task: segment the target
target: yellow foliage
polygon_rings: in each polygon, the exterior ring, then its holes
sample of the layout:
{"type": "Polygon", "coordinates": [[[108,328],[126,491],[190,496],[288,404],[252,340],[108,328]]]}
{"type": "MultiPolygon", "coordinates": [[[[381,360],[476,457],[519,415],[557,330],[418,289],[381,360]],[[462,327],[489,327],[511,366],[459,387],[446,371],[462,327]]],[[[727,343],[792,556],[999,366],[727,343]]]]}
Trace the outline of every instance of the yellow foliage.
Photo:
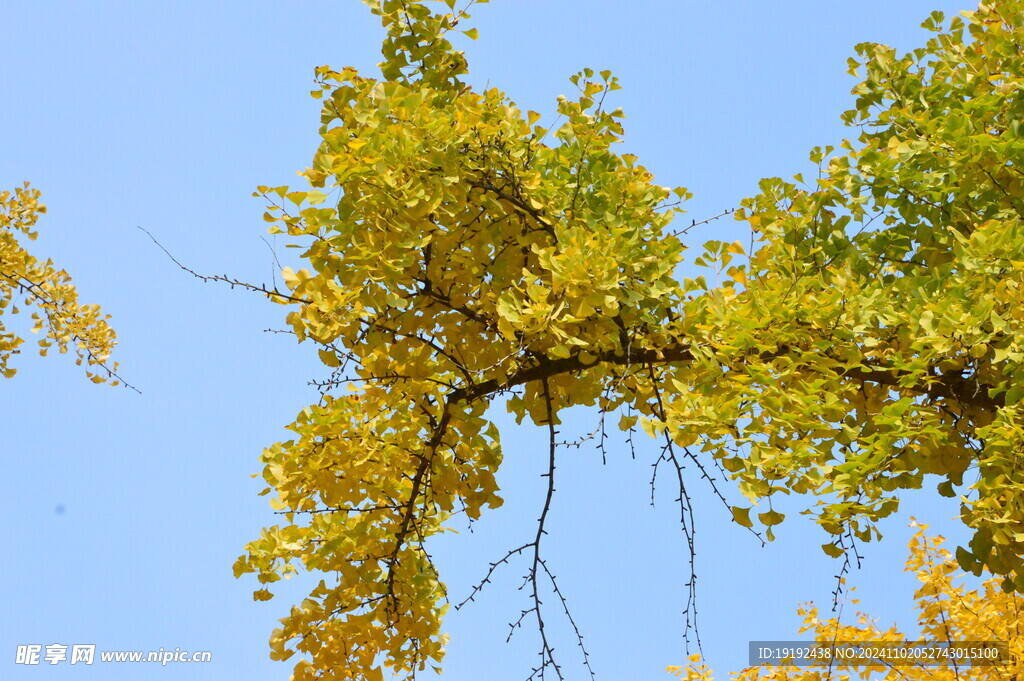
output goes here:
{"type": "MultiPolygon", "coordinates": [[[[991,577],[974,590],[963,585],[965,575],[950,552],[942,547],[943,537],[926,535],[927,525],[915,523],[918,530],[910,542],[906,571],[914,572],[921,585],[913,593],[918,624],[918,634],[911,635],[895,626],[881,631],[869,615],[860,612],[856,623],[841,623],[838,617],[822,619],[813,603],[797,608],[804,621],[798,634],[813,633],[813,641],[823,644],[837,641],[858,643],[919,641],[928,643],[951,642],[950,649],[956,649],[956,642],[982,642],[1006,644],[1004,664],[988,665],[952,664],[859,664],[835,660],[831,665],[825,659],[807,666],[765,665],[746,668],[729,676],[737,681],[805,681],[831,679],[837,681],[855,678],[897,681],[1012,681],[1024,675],[1024,598],[1019,593],[1003,591],[1000,578],[991,577]]],[[[669,666],[666,670],[683,680],[712,679],[711,672],[695,654],[686,666],[669,666]]]]}
{"type": "Polygon", "coordinates": [[[115,344],[115,335],[98,306],[79,303],[77,293],[67,272],[57,268],[51,260],[39,261],[19,243],[19,238],[36,239],[34,227],[39,215],[46,212],[45,206],[39,202],[40,193],[26,184],[22,187],[0,193],[0,375],[10,378],[17,371],[9,365],[11,357],[19,352],[24,339],[6,328],[3,319],[4,314],[19,314],[21,305],[32,308],[32,333],[45,332],[38,342],[40,355],[45,355],[54,346],[61,354],[73,350],[77,356],[76,363],[87,367],[87,376],[96,383],[110,381],[115,385],[119,382],[115,373],[117,365],[107,363],[115,344]]]}
{"type": "Polygon", "coordinates": [[[501,503],[494,477],[502,456],[496,428],[483,415],[501,397],[518,421],[557,425],[561,410],[583,404],[626,413],[620,424],[665,442],[661,461],[692,461],[704,472],[721,467],[760,511],[736,506],[732,519],[768,537],[785,516],[771,507],[773,493],[817,495],[809,510],[830,537],[822,550],[837,557],[846,538],[867,541],[881,536],[876,524],[899,508],[900,490],[921,488],[927,475],[939,476],[938,494],[963,497],[963,518],[975,534],[957,556],[965,569],[1002,575],[1008,588],[1024,591],[1024,411],[1024,191],[1019,94],[1024,87],[1024,0],[994,0],[948,22],[936,14],[925,25],[936,34],[922,49],[901,57],[885,45],[861,44],[850,68],[860,77],[854,107],[843,116],[858,137],[810,154],[819,171],[814,184],[767,179],[735,215],[750,222],[753,245],[749,255],[736,243],[709,241],[693,264],[715,269],[723,284],[674,276],[686,249],[669,223],[689,193],[657,185],[635,157],[611,151],[622,135],[621,112],[604,108],[617,79],[588,69],[570,79],[578,92],[558,98],[559,127],[548,131],[495,87],[480,92],[464,81],[468,64],[445,36],[468,17],[449,0],[437,11],[415,0],[369,0],[387,30],[379,79],[325,66],[317,69],[321,143],[305,176],[314,192],[261,186],[272,231],[294,237],[308,267],[285,273],[289,323],[298,339],[315,343],[329,375],[322,402],[303,411],[291,427],[295,437],[264,451],[264,476],[287,523],[266,529],[235,565],[267,584],[297,567],[331,574],[292,611],[273,638],[275,655],[304,652],[295,678],[345,679],[378,676],[385,667],[406,678],[443,657],[444,586],[425,547],[457,514],[472,519],[501,503]]]}

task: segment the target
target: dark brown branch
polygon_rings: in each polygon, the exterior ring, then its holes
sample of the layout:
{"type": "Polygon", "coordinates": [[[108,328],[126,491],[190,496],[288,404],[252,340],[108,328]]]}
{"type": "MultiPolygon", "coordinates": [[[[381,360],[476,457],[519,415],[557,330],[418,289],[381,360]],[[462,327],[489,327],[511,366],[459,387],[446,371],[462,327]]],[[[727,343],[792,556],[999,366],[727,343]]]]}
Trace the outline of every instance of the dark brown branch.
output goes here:
{"type": "Polygon", "coordinates": [[[231,278],[226,275],[202,275],[181,263],[147,230],[139,225],[138,229],[146,233],[153,242],[181,269],[204,282],[215,282],[226,283],[232,288],[238,287],[247,290],[261,293],[272,298],[278,298],[290,302],[312,305],[312,300],[296,297],[282,293],[277,288],[269,289],[264,286],[259,286],[231,278]]]}
{"type": "Polygon", "coordinates": [[[392,511],[397,510],[402,507],[396,505],[387,505],[383,506],[361,507],[330,507],[321,509],[299,510],[288,510],[276,511],[273,513],[282,515],[299,514],[312,514],[355,513],[364,513],[378,511],[392,511]]]}
{"type": "Polygon", "coordinates": [[[532,591],[533,607],[541,640],[540,665],[529,678],[533,678],[538,673],[541,680],[545,679],[545,669],[551,665],[560,681],[564,678],[553,655],[553,651],[546,634],[539,595],[538,576],[538,566],[542,564],[540,549],[542,537],[546,534],[545,527],[546,519],[550,509],[554,491],[554,477],[556,458],[556,439],[557,433],[554,423],[554,414],[548,381],[543,379],[543,389],[549,435],[549,462],[547,476],[547,491],[541,514],[538,520],[537,532],[533,544],[533,560],[529,575],[532,591]]]}
{"type": "Polygon", "coordinates": [[[537,210],[518,197],[511,195],[487,180],[478,182],[471,182],[470,186],[479,189],[492,192],[500,198],[510,203],[524,213],[530,216],[549,231],[554,231],[554,226],[537,210]]]}
{"type": "MultiPolygon", "coordinates": [[[[693,513],[693,505],[687,490],[683,473],[684,467],[676,455],[673,441],[667,429],[663,432],[665,443],[660,457],[671,461],[675,468],[679,494],[676,500],[680,508],[680,520],[683,533],[686,539],[689,556],[690,578],[685,585],[688,591],[686,605],[683,610],[684,621],[684,639],[688,653],[690,643],[689,632],[694,631],[698,651],[703,655],[702,646],[697,618],[697,605],[696,572],[695,519],[693,513]]],[[[666,411],[653,365],[648,365],[649,376],[656,403],[657,414],[663,423],[667,422],[666,411]]]]}
{"type": "Polygon", "coordinates": [[[508,551],[500,560],[490,563],[490,568],[483,579],[474,586],[470,594],[461,602],[454,607],[459,610],[470,602],[474,601],[477,594],[482,591],[485,585],[489,583],[492,576],[499,566],[503,564],[507,564],[510,558],[521,553],[532,546],[532,542],[508,551]]]}
{"type": "Polygon", "coordinates": [[[595,674],[589,662],[589,654],[583,642],[583,637],[568,607],[567,601],[558,586],[554,575],[547,566],[546,561],[540,560],[539,563],[547,575],[552,586],[552,590],[559,598],[566,616],[573,628],[577,641],[582,653],[584,665],[586,666],[592,681],[595,679],[595,674]]]}
{"type": "Polygon", "coordinates": [[[690,225],[678,230],[671,232],[671,236],[677,237],[684,235],[690,230],[696,227],[708,224],[721,218],[733,214],[737,209],[735,208],[731,208],[725,210],[718,214],[711,217],[700,220],[693,219],[690,225]]]}
{"type": "MultiPolygon", "coordinates": [[[[505,389],[567,373],[582,371],[602,364],[621,365],[646,364],[657,365],[693,361],[690,342],[678,340],[661,348],[633,349],[628,353],[618,351],[598,352],[586,361],[576,354],[567,358],[542,358],[537,364],[518,370],[502,380],[495,378],[453,391],[449,396],[452,403],[463,401],[471,402],[505,389]]],[[[950,398],[966,404],[973,404],[992,410],[1005,404],[1003,396],[989,397],[988,386],[950,372],[929,378],[925,384],[905,385],[903,381],[911,373],[885,366],[871,368],[854,367],[844,371],[839,375],[856,381],[880,384],[934,398],[950,398]]],[[[756,357],[760,362],[783,356],[792,350],[786,345],[775,350],[762,353],[756,357]]]]}
{"type": "MultiPolygon", "coordinates": [[[[388,566],[386,579],[387,587],[386,593],[391,597],[391,605],[395,606],[394,583],[396,575],[395,571],[399,554],[412,527],[416,506],[421,494],[424,478],[433,462],[434,455],[447,431],[451,416],[451,407],[453,403],[449,400],[443,407],[441,416],[434,428],[431,437],[426,446],[427,454],[422,457],[412,480],[412,486],[408,500],[405,504],[401,526],[395,537],[394,547],[387,562],[388,566]]],[[[394,612],[397,616],[398,609],[394,607],[394,612]]]]}

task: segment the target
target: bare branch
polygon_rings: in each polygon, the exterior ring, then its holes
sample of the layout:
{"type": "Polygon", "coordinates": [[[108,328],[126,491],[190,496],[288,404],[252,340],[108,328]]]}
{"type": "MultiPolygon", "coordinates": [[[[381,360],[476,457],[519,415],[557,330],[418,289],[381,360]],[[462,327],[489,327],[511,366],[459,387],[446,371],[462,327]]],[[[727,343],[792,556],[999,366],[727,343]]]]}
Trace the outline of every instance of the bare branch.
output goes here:
{"type": "Polygon", "coordinates": [[[277,288],[269,289],[264,286],[258,286],[223,275],[202,275],[178,261],[147,229],[137,226],[140,230],[146,233],[149,237],[179,268],[204,282],[215,282],[226,283],[232,288],[238,287],[247,290],[261,293],[272,298],[277,298],[289,302],[305,304],[312,304],[311,300],[296,297],[280,292],[277,288]]]}

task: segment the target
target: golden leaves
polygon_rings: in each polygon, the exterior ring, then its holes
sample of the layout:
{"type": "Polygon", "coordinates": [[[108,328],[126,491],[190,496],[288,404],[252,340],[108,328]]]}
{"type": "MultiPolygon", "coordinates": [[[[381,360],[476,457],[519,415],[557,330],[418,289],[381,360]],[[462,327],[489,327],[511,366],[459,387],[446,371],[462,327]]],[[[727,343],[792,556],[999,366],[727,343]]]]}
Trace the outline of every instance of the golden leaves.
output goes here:
{"type": "MultiPolygon", "coordinates": [[[[557,423],[559,410],[580,404],[630,408],[619,427],[642,429],[699,461],[721,465],[751,502],[768,501],[755,518],[769,531],[784,518],[770,506],[773,493],[820,494],[816,521],[836,539],[822,549],[836,555],[840,540],[879,538],[875,523],[897,509],[899,489],[921,487],[925,474],[941,475],[940,494],[970,493],[963,517],[977,532],[961,563],[1011,576],[1008,584],[1024,590],[1024,505],[1009,491],[1024,484],[1018,465],[1024,440],[1021,326],[1024,321],[1024,206],[1020,199],[1018,126],[1006,84],[1020,81],[1024,58],[988,8],[969,20],[976,36],[969,44],[955,25],[915,56],[899,57],[890,47],[860,46],[863,78],[847,122],[861,130],[859,139],[812,153],[820,178],[812,184],[767,180],[736,216],[749,221],[755,240],[749,256],[740,243],[710,242],[696,262],[722,277],[674,278],[685,248],[666,228],[687,192],[660,187],[635,157],[610,151],[622,135],[621,112],[604,109],[605,96],[619,87],[610,74],[586,70],[572,78],[579,94],[557,100],[564,123],[547,142],[537,114],[521,111],[497,88],[478,93],[461,81],[466,61],[445,38],[465,12],[432,12],[423,2],[372,1],[388,32],[380,80],[319,67],[322,142],[305,176],[318,192],[263,187],[277,231],[301,239],[308,268],[283,273],[296,305],[287,318],[299,340],[313,340],[329,373],[323,403],[305,410],[291,427],[296,437],[264,452],[265,474],[287,525],[267,529],[235,567],[270,583],[295,565],[336,575],[287,616],[272,643],[276,657],[303,651],[295,678],[380,677],[380,663],[402,674],[442,658],[442,585],[425,546],[458,514],[472,519],[501,502],[493,475],[502,458],[497,432],[481,415],[500,394],[518,419],[557,423]],[[973,465],[981,478],[966,490],[962,475],[973,465]]],[[[737,524],[754,527],[751,508],[729,506],[737,524]]],[[[1020,9],[1018,0],[991,4],[1020,9]]]]}
{"type": "MultiPolygon", "coordinates": [[[[957,658],[956,664],[938,648],[928,654],[933,664],[903,662],[897,666],[885,659],[871,664],[838,656],[822,655],[810,663],[799,666],[778,665],[750,667],[732,675],[739,681],[774,679],[781,681],[823,678],[877,678],[877,674],[888,671],[890,676],[908,681],[939,679],[965,679],[1015,678],[1024,672],[1024,643],[1019,626],[1020,614],[1024,609],[1024,597],[1017,593],[1005,593],[999,586],[1000,579],[991,578],[973,590],[958,582],[964,576],[958,569],[957,562],[943,546],[943,537],[926,535],[928,526],[911,522],[918,530],[910,541],[906,570],[914,573],[921,585],[913,594],[920,634],[910,637],[895,626],[880,631],[875,620],[865,613],[858,613],[857,623],[842,623],[839,617],[822,619],[814,604],[804,604],[797,609],[803,620],[799,633],[811,632],[816,643],[827,647],[835,642],[872,643],[871,648],[879,648],[878,642],[922,641],[927,646],[947,646],[951,654],[959,647],[980,649],[981,641],[991,644],[984,652],[973,657],[974,665],[966,656],[957,658]],[[998,653],[1002,663],[988,666],[988,653],[998,653]]],[[[711,679],[711,671],[696,654],[685,666],[668,667],[667,671],[685,679],[711,679]]]]}
{"type": "MultiPolygon", "coordinates": [[[[379,674],[379,664],[404,673],[442,657],[441,615],[444,590],[424,545],[457,514],[473,519],[502,503],[493,474],[502,460],[496,429],[481,416],[492,397],[536,356],[591,368],[584,377],[551,371],[549,399],[558,407],[596,403],[611,372],[601,366],[601,354],[628,355],[622,337],[645,324],[661,326],[679,294],[671,273],[683,250],[678,240],[662,233],[671,212],[660,205],[669,191],[651,184],[649,172],[607,151],[622,129],[595,101],[614,81],[579,80],[580,100],[562,102],[574,122],[554,148],[538,139],[535,115],[522,113],[497,88],[481,93],[454,85],[457,72],[439,70],[444,63],[460,64],[441,38],[452,18],[422,13],[422,4],[382,2],[375,5],[390,33],[384,52],[396,49],[379,81],[321,67],[322,141],[307,176],[321,194],[261,186],[258,191],[275,202],[266,213],[279,232],[308,237],[306,269],[282,273],[299,306],[287,316],[298,338],[318,342],[321,361],[333,372],[323,404],[305,410],[291,427],[297,438],[266,450],[264,476],[278,496],[272,503],[290,524],[267,529],[236,564],[236,573],[255,572],[262,583],[272,583],[291,565],[337,574],[337,586],[316,589],[307,606],[293,611],[273,641],[276,656],[293,649],[311,656],[296,667],[296,677],[323,672],[334,678],[379,674]],[[355,383],[357,393],[334,397],[329,389],[355,383]]],[[[548,417],[537,380],[523,380],[522,408],[540,421],[548,417]]]]}
{"type": "MultiPolygon", "coordinates": [[[[32,308],[32,333],[46,332],[38,342],[40,355],[46,355],[53,346],[62,354],[73,348],[77,356],[76,363],[87,367],[86,374],[93,382],[119,384],[115,364],[107,364],[115,343],[115,335],[97,305],[79,304],[77,293],[69,275],[50,261],[39,261],[18,243],[19,235],[32,240],[37,236],[34,227],[39,215],[47,211],[39,201],[40,193],[26,183],[12,193],[8,191],[0,192],[0,317],[5,312],[20,313],[19,302],[32,308]]],[[[7,329],[0,320],[0,375],[10,378],[16,371],[9,364],[11,356],[18,353],[24,339],[7,329]]]]}

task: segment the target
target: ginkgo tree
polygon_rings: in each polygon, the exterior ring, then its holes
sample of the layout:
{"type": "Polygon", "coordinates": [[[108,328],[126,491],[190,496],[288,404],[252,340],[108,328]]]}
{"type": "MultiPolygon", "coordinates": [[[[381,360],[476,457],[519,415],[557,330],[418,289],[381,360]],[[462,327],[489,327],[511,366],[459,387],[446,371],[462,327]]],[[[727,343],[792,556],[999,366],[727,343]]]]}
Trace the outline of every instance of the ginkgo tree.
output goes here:
{"type": "MultiPolygon", "coordinates": [[[[927,535],[928,525],[914,523],[918,530],[910,541],[906,571],[913,572],[920,585],[913,594],[919,633],[913,635],[894,624],[883,630],[869,614],[859,613],[855,624],[843,623],[838,615],[823,619],[813,602],[797,609],[803,620],[799,635],[811,635],[820,652],[808,655],[801,666],[787,663],[752,666],[729,676],[736,681],[808,681],[822,679],[845,681],[855,678],[888,679],[906,681],[928,680],[987,681],[1018,679],[1024,671],[1024,638],[1021,631],[1021,619],[1024,614],[1024,598],[1018,593],[1001,590],[998,578],[990,578],[976,588],[970,590],[964,582],[966,578],[953,555],[943,547],[944,537],[927,535]],[[875,652],[881,653],[878,658],[868,659],[875,652]]],[[[700,655],[693,655],[686,666],[669,666],[667,670],[685,681],[712,681],[714,672],[701,661],[700,655]]],[[[850,599],[849,604],[857,606],[857,599],[850,599]]]]}
{"type": "Polygon", "coordinates": [[[286,234],[304,248],[305,268],[284,271],[287,291],[260,289],[290,309],[286,319],[299,340],[315,343],[329,372],[320,402],[302,411],[290,428],[295,437],[265,450],[263,474],[285,523],[266,528],[235,564],[236,575],[256,572],[265,601],[274,582],[300,570],[326,576],[283,620],[270,642],[276,660],[300,653],[295,679],[380,679],[385,668],[405,679],[443,658],[445,587],[429,555],[430,539],[461,515],[473,519],[502,503],[494,476],[502,460],[498,430],[486,412],[495,401],[549,432],[548,491],[536,535],[491,566],[526,560],[531,604],[523,616],[535,620],[541,643],[534,677],[563,676],[544,628],[543,594],[558,589],[543,557],[544,526],[554,487],[559,416],[568,406],[589,405],[627,431],[641,429],[661,443],[655,463],[675,471],[684,530],[692,527],[683,464],[692,465],[708,482],[719,469],[757,506],[731,508],[734,521],[768,537],[784,516],[772,506],[778,494],[803,493],[834,557],[880,536],[877,522],[897,510],[901,489],[919,488],[932,473],[940,494],[959,497],[973,539],[956,553],[964,569],[1000,575],[1006,590],[1024,591],[1024,508],[1016,490],[1024,481],[1022,461],[1024,206],[1020,120],[1024,111],[1024,0],[994,0],[949,21],[936,12],[923,25],[935,33],[925,46],[903,56],[878,44],[861,44],[849,68],[859,79],[854,107],[843,118],[856,134],[837,148],[814,149],[815,178],[765,181],[736,214],[751,228],[753,249],[718,241],[704,244],[692,264],[717,272],[719,283],[677,276],[685,245],[669,224],[688,191],[658,186],[636,157],[611,150],[622,134],[622,112],[605,106],[618,81],[609,72],[584,71],[571,79],[578,94],[558,99],[558,119],[546,124],[495,88],[479,90],[466,83],[467,61],[447,38],[454,30],[477,37],[453,1],[369,0],[387,30],[379,78],[320,66],[313,96],[323,101],[319,149],[304,174],[310,188],[261,187],[272,232],[286,234]]]}
{"type": "Polygon", "coordinates": [[[35,240],[35,224],[47,208],[39,202],[40,192],[26,183],[13,191],[0,191],[0,375],[10,379],[17,370],[9,364],[12,356],[19,353],[25,339],[4,325],[4,314],[19,314],[22,306],[31,308],[32,333],[46,332],[38,339],[39,353],[44,356],[54,346],[61,354],[73,350],[77,356],[76,363],[87,367],[87,375],[93,382],[118,384],[120,380],[116,373],[117,365],[108,361],[116,341],[116,335],[97,305],[82,304],[67,272],[57,268],[51,260],[40,261],[25,249],[19,239],[35,240]]]}

